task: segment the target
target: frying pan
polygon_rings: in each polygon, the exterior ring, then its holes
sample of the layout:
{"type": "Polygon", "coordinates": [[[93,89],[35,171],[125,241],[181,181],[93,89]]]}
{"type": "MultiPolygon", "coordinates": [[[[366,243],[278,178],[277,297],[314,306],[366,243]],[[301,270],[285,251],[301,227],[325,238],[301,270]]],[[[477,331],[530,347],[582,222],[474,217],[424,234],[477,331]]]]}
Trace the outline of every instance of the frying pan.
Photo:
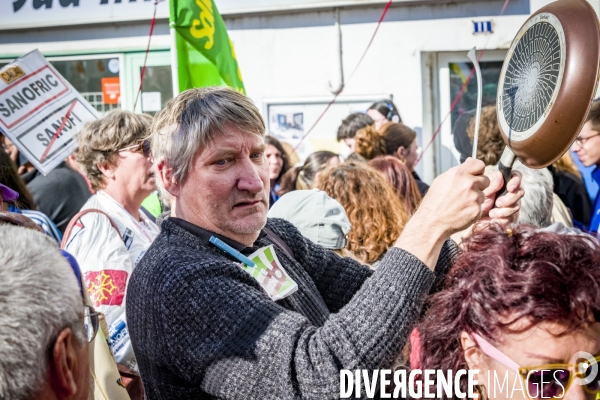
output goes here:
{"type": "Polygon", "coordinates": [[[500,130],[506,146],[498,166],[504,177],[505,186],[510,178],[512,165],[517,157],[527,167],[537,169],[550,165],[562,156],[570,147],[582,128],[597,88],[600,62],[600,32],[598,19],[591,5],[585,0],[559,0],[545,6],[533,14],[523,25],[511,45],[504,62],[499,79],[497,99],[497,116],[500,130]]]}

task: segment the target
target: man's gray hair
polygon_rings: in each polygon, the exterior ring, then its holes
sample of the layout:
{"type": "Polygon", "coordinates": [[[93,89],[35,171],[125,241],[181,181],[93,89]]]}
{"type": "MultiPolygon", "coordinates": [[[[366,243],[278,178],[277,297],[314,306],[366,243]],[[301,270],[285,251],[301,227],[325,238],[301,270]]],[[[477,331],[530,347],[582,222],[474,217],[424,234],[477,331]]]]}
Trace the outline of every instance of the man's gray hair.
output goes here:
{"type": "Polygon", "coordinates": [[[547,168],[537,169],[530,169],[517,160],[512,168],[522,173],[522,183],[521,185],[525,192],[524,196],[521,200],[521,206],[518,221],[519,224],[529,224],[539,228],[543,228],[552,224],[553,196],[553,179],[551,173],[547,168]]]}
{"type": "MultiPolygon", "coordinates": [[[[190,89],[180,94],[168,103],[166,107],[156,114],[151,129],[152,152],[155,159],[155,166],[163,160],[166,166],[172,168],[174,181],[180,184],[185,181],[194,158],[198,150],[208,145],[218,135],[222,134],[226,128],[234,128],[240,131],[264,137],[265,129],[265,124],[257,108],[249,98],[231,89],[224,87],[210,87],[208,88],[190,89]]],[[[161,179],[157,177],[156,182],[163,199],[167,200],[171,197],[164,189],[161,179]]]]}
{"type": "Polygon", "coordinates": [[[83,302],[75,275],[65,258],[60,253],[55,242],[46,235],[26,228],[9,225],[0,225],[0,399],[22,400],[33,397],[42,389],[46,376],[50,349],[62,329],[71,327],[77,343],[82,344],[86,339],[83,326],[83,302]]]}

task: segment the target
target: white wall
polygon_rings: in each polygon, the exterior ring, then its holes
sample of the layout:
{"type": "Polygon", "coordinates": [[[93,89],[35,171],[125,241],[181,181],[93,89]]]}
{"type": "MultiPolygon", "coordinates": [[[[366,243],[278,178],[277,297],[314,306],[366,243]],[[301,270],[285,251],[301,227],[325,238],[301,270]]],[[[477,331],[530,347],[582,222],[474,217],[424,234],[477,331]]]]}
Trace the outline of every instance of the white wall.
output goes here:
{"type": "MultiPolygon", "coordinates": [[[[435,85],[437,70],[435,65],[429,66],[430,54],[441,52],[465,53],[472,47],[492,49],[506,49],[530,12],[546,4],[549,0],[510,0],[504,16],[498,16],[505,0],[439,0],[435,1],[403,0],[394,2],[369,51],[353,78],[349,78],[373,33],[386,1],[380,0],[300,0],[261,0],[255,3],[244,0],[216,0],[223,15],[235,48],[248,94],[264,112],[268,103],[289,102],[307,103],[305,126],[311,124],[332,97],[328,84],[336,76],[332,73],[335,55],[334,47],[336,12],[333,6],[338,7],[341,25],[343,59],[346,87],[340,99],[340,104],[332,107],[310,136],[333,140],[342,117],[349,113],[356,101],[392,96],[406,125],[423,129],[423,140],[427,142],[440,119],[438,94],[439,87],[435,85]],[[474,36],[472,22],[492,19],[496,30],[492,35],[474,36]]],[[[147,21],[5,31],[0,30],[0,59],[24,53],[37,47],[46,55],[56,55],[143,51],[147,42],[147,21]]],[[[163,17],[158,21],[152,43],[152,49],[168,49],[170,45],[167,20],[163,17]]],[[[434,151],[430,149],[421,167],[428,182],[434,177],[434,151]]],[[[600,0],[589,0],[597,10],[600,6],[600,0]]]]}
{"type": "MultiPolygon", "coordinates": [[[[422,128],[425,143],[433,131],[432,126],[424,126],[423,72],[422,59],[424,53],[454,51],[465,53],[471,48],[503,49],[508,48],[513,38],[528,14],[489,17],[484,11],[499,13],[504,1],[481,1],[451,6],[446,5],[436,10],[428,6],[399,7],[390,11],[367,55],[352,79],[348,79],[372,35],[382,8],[341,11],[343,51],[343,66],[346,79],[345,96],[364,97],[391,95],[401,114],[403,121],[411,127],[422,128]],[[495,34],[474,36],[472,21],[494,19],[495,34]]],[[[328,89],[332,61],[335,13],[331,11],[290,16],[280,15],[226,19],[230,35],[233,40],[248,94],[263,109],[263,102],[281,98],[333,98],[328,89]]],[[[330,110],[310,137],[327,137],[334,138],[341,119],[339,113],[330,110]]],[[[422,166],[426,181],[434,178],[433,149],[430,149],[422,166]]],[[[530,5],[516,4],[515,11],[528,11],[530,5]]]]}

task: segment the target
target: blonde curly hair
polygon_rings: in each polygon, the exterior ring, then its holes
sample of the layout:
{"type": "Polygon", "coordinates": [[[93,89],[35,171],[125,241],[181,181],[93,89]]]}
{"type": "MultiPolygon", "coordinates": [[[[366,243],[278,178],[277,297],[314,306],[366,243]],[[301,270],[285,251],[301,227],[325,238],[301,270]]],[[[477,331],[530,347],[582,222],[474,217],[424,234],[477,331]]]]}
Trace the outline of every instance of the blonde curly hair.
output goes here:
{"type": "Polygon", "coordinates": [[[319,181],[318,187],[343,205],[352,227],[348,235],[348,248],[361,262],[369,264],[375,262],[393,245],[400,235],[408,219],[407,213],[391,185],[374,169],[360,163],[347,162],[338,167],[325,171],[319,181]]]}
{"type": "Polygon", "coordinates": [[[130,111],[114,110],[101,118],[87,123],[78,134],[77,141],[77,146],[73,154],[75,159],[88,178],[94,190],[100,190],[106,185],[105,178],[98,166],[107,163],[113,163],[119,150],[147,139],[149,135],[149,130],[152,123],[152,116],[145,114],[136,114],[130,111]]]}

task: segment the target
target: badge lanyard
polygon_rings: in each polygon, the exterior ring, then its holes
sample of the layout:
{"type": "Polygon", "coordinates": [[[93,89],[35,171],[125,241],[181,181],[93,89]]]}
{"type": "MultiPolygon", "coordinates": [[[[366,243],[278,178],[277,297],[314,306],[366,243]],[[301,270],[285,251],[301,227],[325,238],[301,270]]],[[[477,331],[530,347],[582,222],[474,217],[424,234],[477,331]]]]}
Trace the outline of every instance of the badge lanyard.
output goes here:
{"type": "Polygon", "coordinates": [[[297,291],[298,287],[297,283],[289,276],[281,264],[276,255],[274,246],[270,245],[259,249],[247,257],[242,254],[216,237],[212,236],[209,241],[221,250],[230,255],[239,261],[241,268],[255,279],[270,298],[274,301],[280,300],[288,296],[297,291]]]}

